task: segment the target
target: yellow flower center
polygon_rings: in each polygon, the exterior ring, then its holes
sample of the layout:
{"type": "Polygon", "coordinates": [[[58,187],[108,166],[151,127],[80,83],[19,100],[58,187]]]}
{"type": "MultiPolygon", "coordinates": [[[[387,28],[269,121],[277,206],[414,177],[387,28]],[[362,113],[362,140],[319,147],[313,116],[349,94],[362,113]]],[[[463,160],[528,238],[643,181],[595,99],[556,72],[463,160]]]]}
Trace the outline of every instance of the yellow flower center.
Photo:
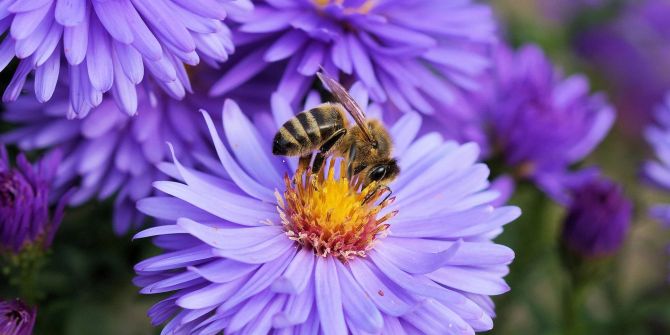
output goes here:
{"type": "MultiPolygon", "coordinates": [[[[367,251],[371,249],[376,238],[383,235],[388,226],[385,222],[397,214],[395,210],[377,218],[378,214],[387,206],[393,202],[393,197],[379,201],[386,192],[374,182],[359,192],[361,181],[350,181],[344,176],[335,177],[336,160],[332,159],[317,173],[298,169],[292,179],[285,175],[286,190],[283,199],[277,191],[278,208],[287,236],[301,245],[312,249],[316,254],[324,257],[334,256],[345,262],[355,256],[365,257],[367,251]],[[324,178],[324,171],[327,167],[327,174],[324,178]]],[[[346,171],[345,160],[340,160],[339,171],[346,171]]]]}
{"type": "MultiPolygon", "coordinates": [[[[348,14],[358,13],[363,14],[368,13],[376,4],[377,0],[368,0],[356,6],[349,5],[345,10],[348,14]]],[[[322,8],[331,4],[339,5],[340,6],[344,6],[344,0],[313,0],[314,4],[322,8]]]]}

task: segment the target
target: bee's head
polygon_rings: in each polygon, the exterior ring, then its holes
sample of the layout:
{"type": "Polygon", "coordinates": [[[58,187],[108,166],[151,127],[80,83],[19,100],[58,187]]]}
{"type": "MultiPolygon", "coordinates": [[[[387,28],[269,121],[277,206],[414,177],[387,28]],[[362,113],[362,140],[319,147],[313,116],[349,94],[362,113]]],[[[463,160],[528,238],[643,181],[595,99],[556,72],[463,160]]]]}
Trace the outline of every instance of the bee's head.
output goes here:
{"type": "Polygon", "coordinates": [[[365,177],[365,181],[364,186],[366,186],[373,181],[378,182],[383,184],[387,184],[396,178],[400,171],[400,169],[397,163],[396,159],[390,159],[387,161],[381,162],[371,166],[368,170],[365,177]]]}

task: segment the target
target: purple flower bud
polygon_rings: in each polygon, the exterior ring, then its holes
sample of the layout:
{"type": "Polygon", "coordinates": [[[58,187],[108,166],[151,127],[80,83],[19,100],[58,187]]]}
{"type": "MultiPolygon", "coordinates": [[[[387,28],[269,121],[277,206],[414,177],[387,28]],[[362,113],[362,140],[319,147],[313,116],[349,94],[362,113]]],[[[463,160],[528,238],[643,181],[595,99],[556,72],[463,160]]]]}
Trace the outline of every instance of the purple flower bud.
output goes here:
{"type": "Polygon", "coordinates": [[[0,301],[0,334],[7,335],[31,335],[36,319],[36,308],[32,308],[17,299],[12,301],[0,301]]]}
{"type": "Polygon", "coordinates": [[[571,201],[568,209],[568,213],[564,221],[562,236],[562,242],[568,250],[584,257],[591,258],[606,256],[615,253],[621,246],[629,229],[632,212],[632,202],[624,194],[620,186],[612,181],[601,177],[592,177],[571,188],[571,201]]]}
{"type": "Polygon", "coordinates": [[[49,212],[49,203],[50,185],[60,160],[60,155],[58,151],[52,152],[34,166],[30,164],[23,154],[18,155],[16,161],[16,167],[11,167],[5,147],[0,146],[0,250],[10,250],[14,252],[20,252],[27,244],[38,243],[45,248],[51,245],[55,233],[62,218],[66,196],[62,196],[57,207],[51,218],[49,212]]]}

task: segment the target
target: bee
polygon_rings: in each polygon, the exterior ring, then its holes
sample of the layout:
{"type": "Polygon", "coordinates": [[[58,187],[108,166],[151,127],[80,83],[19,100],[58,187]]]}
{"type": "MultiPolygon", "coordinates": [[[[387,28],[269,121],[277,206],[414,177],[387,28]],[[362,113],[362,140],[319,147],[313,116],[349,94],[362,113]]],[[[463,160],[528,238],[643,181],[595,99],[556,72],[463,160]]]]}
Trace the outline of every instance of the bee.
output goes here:
{"type": "Polygon", "coordinates": [[[379,186],[389,191],[387,184],[396,178],[400,171],[397,160],[391,156],[393,146],[391,138],[385,127],[377,120],[367,120],[362,109],[341,85],[337,81],[319,71],[317,75],[334,96],[336,103],[324,103],[311,109],[303,111],[283,124],[274,137],[272,150],[274,155],[289,156],[300,156],[300,165],[304,167],[308,166],[314,151],[318,150],[311,167],[313,172],[319,171],[326,157],[330,155],[348,158],[347,165],[347,176],[350,181],[355,175],[362,179],[363,189],[372,182],[377,182],[379,186]],[[346,113],[352,116],[356,124],[350,126],[346,113]]]}

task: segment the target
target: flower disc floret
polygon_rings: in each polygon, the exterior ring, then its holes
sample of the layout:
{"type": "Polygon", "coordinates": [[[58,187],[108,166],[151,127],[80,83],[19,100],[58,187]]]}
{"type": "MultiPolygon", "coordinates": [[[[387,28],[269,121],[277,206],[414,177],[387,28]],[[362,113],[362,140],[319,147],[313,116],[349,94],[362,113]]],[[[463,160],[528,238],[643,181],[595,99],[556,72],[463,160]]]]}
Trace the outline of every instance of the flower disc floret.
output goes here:
{"type": "MultiPolygon", "coordinates": [[[[311,248],[315,254],[325,257],[333,256],[345,261],[356,256],[364,257],[367,251],[371,249],[376,238],[389,227],[385,222],[398,212],[394,211],[377,218],[380,212],[393,201],[393,197],[376,204],[384,192],[379,192],[378,184],[373,182],[360,191],[360,182],[352,181],[343,176],[335,177],[336,160],[331,160],[327,166],[327,174],[324,179],[324,168],[317,174],[299,168],[293,178],[284,177],[286,188],[283,198],[276,192],[280,216],[288,237],[303,246],[311,248]]],[[[339,162],[339,171],[344,171],[346,164],[343,160],[339,162]]]]}

